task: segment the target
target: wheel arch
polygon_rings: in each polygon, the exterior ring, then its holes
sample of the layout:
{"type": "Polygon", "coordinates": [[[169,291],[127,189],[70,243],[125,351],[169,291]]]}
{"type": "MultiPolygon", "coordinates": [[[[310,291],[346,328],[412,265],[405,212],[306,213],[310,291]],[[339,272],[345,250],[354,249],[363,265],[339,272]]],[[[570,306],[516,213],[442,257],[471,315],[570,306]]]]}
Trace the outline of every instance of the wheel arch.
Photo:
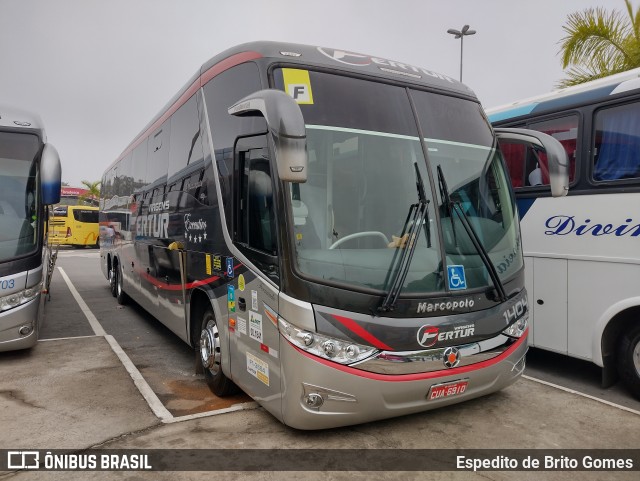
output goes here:
{"type": "Polygon", "coordinates": [[[611,385],[617,377],[616,370],[617,349],[621,334],[640,322],[640,297],[624,300],[611,306],[602,316],[598,322],[596,331],[593,340],[593,362],[603,367],[603,378],[602,382],[603,386],[611,385]]]}

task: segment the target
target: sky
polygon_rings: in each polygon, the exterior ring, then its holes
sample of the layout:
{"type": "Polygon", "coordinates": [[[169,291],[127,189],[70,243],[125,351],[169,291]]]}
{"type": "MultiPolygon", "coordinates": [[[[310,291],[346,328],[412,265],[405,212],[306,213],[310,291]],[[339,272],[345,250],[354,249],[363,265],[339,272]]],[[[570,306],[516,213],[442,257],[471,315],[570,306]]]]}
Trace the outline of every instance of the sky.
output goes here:
{"type": "MultiPolygon", "coordinates": [[[[256,40],[272,40],[338,48],[423,67],[458,79],[460,66],[460,42],[446,31],[469,24],[477,33],[464,39],[463,79],[487,108],[551,91],[564,76],[558,51],[568,13],[594,7],[624,10],[623,0],[320,0],[0,0],[0,103],[39,113],[44,123],[49,141],[58,149],[62,164],[62,180],[78,187],[82,180],[99,181],[106,167],[119,156],[128,144],[207,60],[233,45],[256,40]]],[[[636,9],[640,0],[631,0],[636,9]]]]}

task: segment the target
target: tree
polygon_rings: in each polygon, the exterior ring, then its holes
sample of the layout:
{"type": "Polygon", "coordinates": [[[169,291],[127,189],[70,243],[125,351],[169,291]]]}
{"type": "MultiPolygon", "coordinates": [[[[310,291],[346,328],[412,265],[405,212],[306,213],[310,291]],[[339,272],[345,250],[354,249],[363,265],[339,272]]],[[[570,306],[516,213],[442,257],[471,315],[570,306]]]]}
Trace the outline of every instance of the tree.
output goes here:
{"type": "Polygon", "coordinates": [[[558,87],[565,87],[579,84],[625,71],[633,68],[640,67],[640,8],[634,11],[630,0],[625,0],[626,14],[616,10],[609,12],[600,7],[587,9],[570,14],[563,29],[567,35],[560,40],[563,68],[571,67],[567,72],[567,78],[559,82],[558,87]]]}
{"type": "Polygon", "coordinates": [[[78,197],[78,204],[82,204],[89,200],[92,204],[99,199],[100,195],[100,187],[101,181],[97,181],[91,182],[86,180],[82,180],[81,184],[86,187],[88,192],[86,192],[78,197]]]}

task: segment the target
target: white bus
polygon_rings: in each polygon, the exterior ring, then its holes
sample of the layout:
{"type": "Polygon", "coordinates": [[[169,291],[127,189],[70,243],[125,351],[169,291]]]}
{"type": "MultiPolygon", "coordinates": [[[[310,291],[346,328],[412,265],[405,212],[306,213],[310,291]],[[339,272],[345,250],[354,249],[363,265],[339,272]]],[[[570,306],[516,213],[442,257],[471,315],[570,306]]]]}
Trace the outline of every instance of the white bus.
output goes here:
{"type": "Polygon", "coordinates": [[[634,395],[640,399],[640,68],[627,72],[486,111],[494,126],[525,127],[550,134],[561,142],[570,158],[570,195],[560,200],[550,200],[547,169],[544,159],[531,156],[521,147],[501,143],[516,196],[521,220],[526,269],[526,284],[532,306],[530,345],[591,361],[603,368],[603,386],[611,385],[618,375],[634,395]]]}
{"type": "MultiPolygon", "coordinates": [[[[283,423],[301,429],[329,428],[422,411],[488,394],[514,382],[524,369],[528,317],[519,229],[514,198],[492,129],[475,95],[463,84],[428,70],[367,55],[304,45],[257,42],[232,48],[211,59],[143,130],[106,171],[102,180],[101,219],[104,233],[113,228],[112,242],[101,242],[101,266],[119,302],[133,299],[193,347],[212,392],[223,397],[240,387],[283,423]],[[114,222],[122,211],[130,214],[125,222],[114,222]]],[[[526,138],[551,152],[561,195],[566,185],[560,168],[564,151],[555,140],[545,134],[502,131],[499,136],[526,138]]]]}
{"type": "Polygon", "coordinates": [[[37,341],[42,319],[44,297],[40,292],[48,287],[51,266],[47,246],[47,232],[48,206],[57,203],[60,198],[61,170],[57,150],[47,142],[42,123],[38,116],[0,104],[0,336],[0,351],[16,350],[32,347],[37,341]]]}

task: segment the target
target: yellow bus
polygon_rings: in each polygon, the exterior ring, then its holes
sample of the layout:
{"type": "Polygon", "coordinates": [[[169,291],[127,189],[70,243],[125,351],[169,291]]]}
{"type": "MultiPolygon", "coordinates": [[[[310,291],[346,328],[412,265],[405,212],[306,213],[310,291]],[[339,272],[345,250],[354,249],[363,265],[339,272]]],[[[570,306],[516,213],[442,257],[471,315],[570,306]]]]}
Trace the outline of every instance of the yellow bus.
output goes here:
{"type": "Polygon", "coordinates": [[[50,242],[54,244],[63,245],[71,245],[75,247],[82,247],[89,246],[99,248],[99,222],[98,224],[99,211],[98,207],[86,206],[76,206],[58,205],[53,210],[53,216],[50,222],[50,242]]]}

